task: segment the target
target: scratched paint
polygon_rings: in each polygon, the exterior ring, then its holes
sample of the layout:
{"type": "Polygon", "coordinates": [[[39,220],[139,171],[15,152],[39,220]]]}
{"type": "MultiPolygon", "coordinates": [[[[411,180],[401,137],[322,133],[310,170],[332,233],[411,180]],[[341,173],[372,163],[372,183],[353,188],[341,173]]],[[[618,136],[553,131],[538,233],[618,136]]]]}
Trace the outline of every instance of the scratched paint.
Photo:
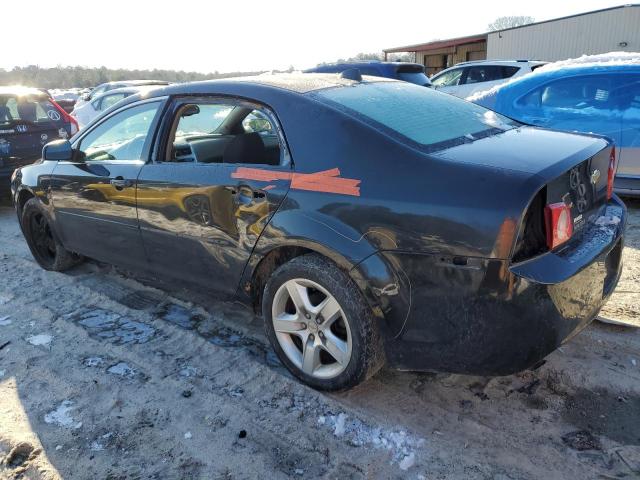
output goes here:
{"type": "Polygon", "coordinates": [[[272,182],[276,180],[290,180],[292,189],[360,196],[360,186],[361,180],[340,177],[340,172],[339,168],[335,168],[314,173],[301,173],[281,172],[256,168],[239,167],[231,174],[232,178],[247,180],[252,180],[268,182],[272,182]]]}

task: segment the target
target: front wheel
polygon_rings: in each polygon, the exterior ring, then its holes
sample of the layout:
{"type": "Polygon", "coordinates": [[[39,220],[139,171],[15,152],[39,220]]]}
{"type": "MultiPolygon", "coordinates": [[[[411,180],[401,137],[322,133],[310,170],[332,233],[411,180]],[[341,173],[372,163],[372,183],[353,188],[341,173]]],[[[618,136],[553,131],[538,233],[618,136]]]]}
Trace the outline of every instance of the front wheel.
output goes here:
{"type": "Polygon", "coordinates": [[[293,374],[312,387],[323,390],[336,390],[350,388],[365,380],[377,372],[383,363],[383,349],[375,320],[361,293],[352,280],[331,262],[315,254],[309,254],[294,259],[278,268],[266,285],[262,307],[267,335],[280,359],[293,374]]]}
{"type": "Polygon", "coordinates": [[[30,198],[22,208],[21,223],[22,230],[28,245],[35,259],[40,266],[46,270],[59,271],[64,271],[75,265],[81,261],[81,257],[66,250],[59,241],[52,230],[48,214],[37,198],[30,198]]]}

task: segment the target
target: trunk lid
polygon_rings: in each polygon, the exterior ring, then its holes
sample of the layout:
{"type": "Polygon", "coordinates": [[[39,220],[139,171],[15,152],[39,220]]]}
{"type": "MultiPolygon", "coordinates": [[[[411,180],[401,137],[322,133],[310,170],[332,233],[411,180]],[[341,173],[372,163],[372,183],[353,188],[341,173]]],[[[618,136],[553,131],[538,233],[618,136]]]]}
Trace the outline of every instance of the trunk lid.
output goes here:
{"type": "Polygon", "coordinates": [[[431,154],[436,157],[457,162],[518,171],[538,175],[547,182],[554,179],[586,159],[590,158],[609,144],[605,138],[592,135],[576,134],[531,127],[521,127],[431,154]]]}

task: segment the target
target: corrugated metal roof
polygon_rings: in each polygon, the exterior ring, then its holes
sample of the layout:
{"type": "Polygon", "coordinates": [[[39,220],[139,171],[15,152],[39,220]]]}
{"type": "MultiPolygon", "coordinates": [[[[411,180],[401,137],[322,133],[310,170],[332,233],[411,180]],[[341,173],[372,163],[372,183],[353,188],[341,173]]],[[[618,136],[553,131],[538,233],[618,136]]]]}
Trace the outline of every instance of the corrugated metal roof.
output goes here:
{"type": "Polygon", "coordinates": [[[412,52],[438,49],[452,46],[483,41],[487,40],[487,34],[479,34],[470,36],[453,38],[444,40],[438,40],[426,43],[392,48],[382,50],[387,53],[400,52],[412,52]]]}

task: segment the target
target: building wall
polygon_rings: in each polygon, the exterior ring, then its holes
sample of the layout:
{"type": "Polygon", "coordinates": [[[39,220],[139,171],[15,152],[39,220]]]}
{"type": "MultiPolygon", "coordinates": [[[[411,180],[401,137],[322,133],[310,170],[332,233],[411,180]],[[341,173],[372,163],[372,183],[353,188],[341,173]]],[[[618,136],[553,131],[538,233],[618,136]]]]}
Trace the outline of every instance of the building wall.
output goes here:
{"type": "Polygon", "coordinates": [[[416,62],[425,65],[427,75],[431,76],[440,71],[461,62],[469,60],[478,60],[486,58],[486,42],[482,41],[443,48],[435,50],[421,51],[416,52],[416,62]]]}
{"type": "Polygon", "coordinates": [[[640,51],[640,6],[629,6],[622,8],[562,19],[500,32],[492,32],[488,34],[487,59],[532,59],[554,61],[578,57],[584,54],[595,54],[616,51],[640,51]],[[620,46],[620,42],[627,42],[627,47],[620,46]]]}

